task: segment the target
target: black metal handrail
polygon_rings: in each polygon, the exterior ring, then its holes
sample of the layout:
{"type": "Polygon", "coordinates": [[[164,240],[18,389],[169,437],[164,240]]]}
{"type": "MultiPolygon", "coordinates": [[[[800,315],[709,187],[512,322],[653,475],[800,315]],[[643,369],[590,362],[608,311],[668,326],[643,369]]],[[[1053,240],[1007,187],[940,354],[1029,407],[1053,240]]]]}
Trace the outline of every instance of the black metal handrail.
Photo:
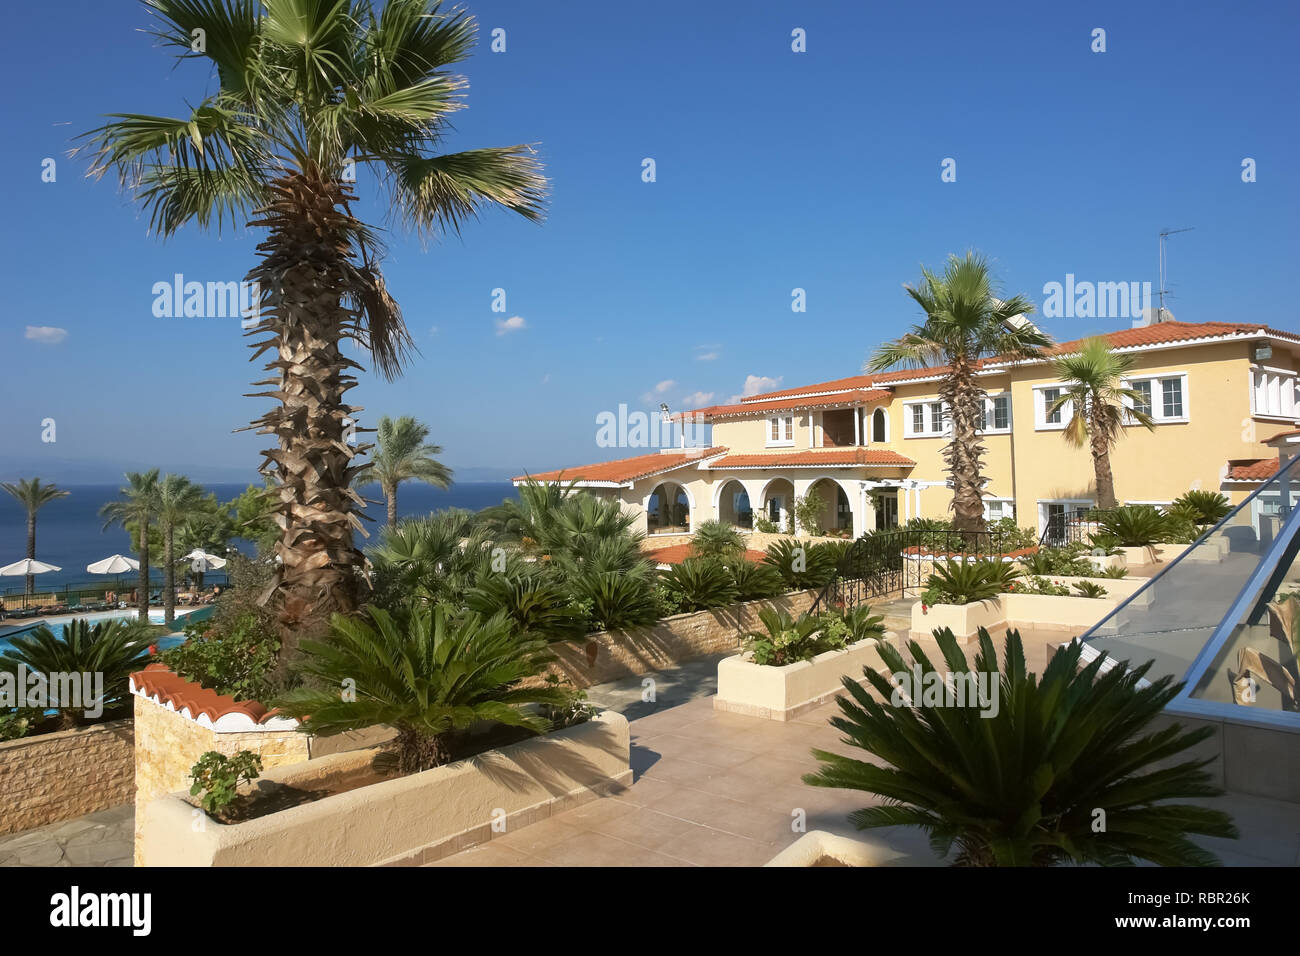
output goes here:
{"type": "MultiPolygon", "coordinates": [[[[129,601],[131,593],[138,590],[138,578],[133,574],[120,579],[103,580],[92,582],[74,582],[52,587],[42,587],[38,580],[36,591],[27,595],[24,585],[8,586],[0,590],[0,612],[59,606],[67,607],[102,604],[109,591],[116,593],[119,601],[129,601]]],[[[203,591],[210,592],[213,586],[230,587],[225,571],[209,571],[204,574],[203,591]]],[[[163,587],[160,576],[151,575],[150,594],[161,596],[163,587]]],[[[189,591],[192,587],[178,582],[173,588],[178,595],[189,591]]]]}
{"type": "Polygon", "coordinates": [[[936,560],[950,559],[967,561],[1007,557],[1017,550],[1013,532],[997,530],[979,531],[931,530],[905,527],[869,533],[855,540],[846,551],[830,580],[823,588],[809,610],[810,615],[829,608],[848,609],[872,599],[923,589],[936,560]]]}
{"type": "Polygon", "coordinates": [[[1097,531],[1101,523],[1110,511],[1090,507],[1063,512],[1049,516],[1045,524],[1039,543],[1041,547],[1064,547],[1079,543],[1090,543],[1092,537],[1097,531]]]}

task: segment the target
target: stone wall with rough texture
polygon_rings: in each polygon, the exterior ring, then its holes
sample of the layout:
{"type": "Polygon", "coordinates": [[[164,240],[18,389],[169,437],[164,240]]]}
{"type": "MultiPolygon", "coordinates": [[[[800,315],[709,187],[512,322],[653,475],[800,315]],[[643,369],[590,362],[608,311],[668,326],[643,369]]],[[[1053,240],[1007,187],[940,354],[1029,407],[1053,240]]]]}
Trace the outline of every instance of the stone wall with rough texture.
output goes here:
{"type": "Polygon", "coordinates": [[[739,649],[744,632],[761,627],[758,611],[769,603],[795,616],[807,610],[817,597],[817,589],[789,593],[775,598],[669,617],[647,627],[628,632],[620,631],[596,632],[582,639],[555,643],[550,646],[559,659],[550,666],[550,671],[582,688],[622,678],[656,671],[695,657],[739,649]]]}
{"type": "Polygon", "coordinates": [[[57,822],[131,802],[134,790],[132,721],[119,720],[84,728],[36,736],[0,743],[0,834],[12,833],[57,822]]]}
{"type": "Polygon", "coordinates": [[[232,755],[244,749],[262,755],[264,770],[309,759],[309,737],[295,730],[218,733],[137,693],[134,697],[135,731],[134,769],[137,834],[142,808],[159,795],[188,789],[190,770],[204,752],[212,751],[232,755]]]}

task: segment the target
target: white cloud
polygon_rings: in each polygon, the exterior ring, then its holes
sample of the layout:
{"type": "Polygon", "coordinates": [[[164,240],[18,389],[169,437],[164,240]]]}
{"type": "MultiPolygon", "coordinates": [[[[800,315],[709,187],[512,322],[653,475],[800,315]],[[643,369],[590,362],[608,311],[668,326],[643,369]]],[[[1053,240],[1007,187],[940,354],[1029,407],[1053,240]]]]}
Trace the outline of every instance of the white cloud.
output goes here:
{"type": "Polygon", "coordinates": [[[25,339],[45,344],[54,345],[62,343],[67,337],[68,333],[66,329],[56,327],[34,326],[26,326],[25,339]]]}
{"type": "Polygon", "coordinates": [[[496,321],[496,336],[502,336],[512,332],[521,330],[527,327],[525,319],[521,316],[514,316],[507,319],[496,321]]]}
{"type": "Polygon", "coordinates": [[[715,361],[720,355],[721,344],[709,344],[707,345],[698,345],[694,347],[694,351],[699,354],[694,355],[697,361],[715,361]]]}
{"type": "Polygon", "coordinates": [[[747,375],[741,394],[731,396],[729,402],[734,403],[745,397],[749,397],[779,388],[783,380],[783,376],[771,377],[755,375],[747,375]]]}
{"type": "Polygon", "coordinates": [[[719,352],[708,352],[696,356],[696,361],[715,361],[719,356],[719,352]]]}
{"type": "Polygon", "coordinates": [[[654,392],[660,396],[676,385],[676,380],[662,380],[654,386],[654,392]]]}
{"type": "Polygon", "coordinates": [[[697,391],[684,396],[682,400],[685,407],[688,410],[699,408],[708,405],[714,397],[714,392],[697,391]]]}

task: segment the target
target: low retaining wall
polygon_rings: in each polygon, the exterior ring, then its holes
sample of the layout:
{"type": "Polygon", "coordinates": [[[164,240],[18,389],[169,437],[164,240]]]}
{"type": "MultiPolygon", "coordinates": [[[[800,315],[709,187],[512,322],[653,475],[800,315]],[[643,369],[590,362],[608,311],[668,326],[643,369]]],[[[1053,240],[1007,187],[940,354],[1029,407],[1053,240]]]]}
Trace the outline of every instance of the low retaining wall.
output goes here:
{"type": "Polygon", "coordinates": [[[1149,580],[1145,578],[1102,579],[1065,577],[1048,577],[1071,586],[1076,581],[1095,581],[1107,589],[1106,597],[1096,598],[1018,593],[1005,593],[996,598],[966,605],[934,605],[924,611],[920,601],[913,605],[910,638],[930,638],[934,629],[949,628],[960,641],[973,641],[980,626],[992,631],[996,628],[1019,627],[1041,630],[1069,630],[1078,633],[1095,624],[1149,580]]]}
{"type": "Polygon", "coordinates": [[[124,719],[72,730],[17,739],[0,744],[0,834],[8,834],[54,823],[131,802],[134,793],[133,738],[132,720],[124,719]]]}
{"type": "MultiPolygon", "coordinates": [[[[259,866],[420,865],[598,797],[631,783],[629,723],[619,714],[607,710],[585,723],[424,772],[383,781],[231,826],[208,819],[179,793],[164,795],[144,807],[137,839],[137,862],[150,866],[259,866]]],[[[337,754],[264,773],[263,780],[308,788],[367,769],[378,749],[337,754]]]]}
{"type": "Polygon", "coordinates": [[[849,676],[861,683],[864,669],[869,667],[883,673],[886,669],[875,639],[857,642],[846,649],[829,651],[808,660],[781,666],[760,665],[745,659],[743,655],[725,658],[718,664],[718,690],[713,700],[714,709],[738,714],[782,721],[791,720],[837,696],[843,690],[842,677],[849,676]]]}
{"type": "Polygon", "coordinates": [[[594,633],[583,639],[554,643],[550,649],[559,659],[548,668],[553,673],[580,688],[665,669],[692,658],[734,650],[741,645],[743,633],[761,627],[758,610],[770,604],[796,617],[810,608],[820,591],[814,589],[789,593],[782,596],[665,618],[652,625],[633,631],[607,631],[594,633]]]}

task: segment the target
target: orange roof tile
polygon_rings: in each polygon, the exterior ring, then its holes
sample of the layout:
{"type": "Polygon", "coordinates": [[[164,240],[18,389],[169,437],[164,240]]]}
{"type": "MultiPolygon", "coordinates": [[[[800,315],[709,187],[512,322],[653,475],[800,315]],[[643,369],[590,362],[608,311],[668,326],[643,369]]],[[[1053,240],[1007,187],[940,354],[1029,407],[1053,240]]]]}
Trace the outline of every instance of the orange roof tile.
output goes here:
{"type": "Polygon", "coordinates": [[[710,463],[709,469],[730,468],[813,467],[821,466],[840,467],[868,466],[887,467],[913,467],[916,462],[893,451],[882,449],[851,447],[847,448],[791,452],[727,455],[710,463]]]}
{"type": "MultiPolygon", "coordinates": [[[[1124,349],[1235,337],[1269,336],[1300,343],[1300,334],[1275,329],[1259,323],[1237,322],[1210,322],[1192,323],[1170,321],[1099,334],[1115,348],[1124,349]]],[[[922,369],[904,369],[887,372],[859,375],[793,388],[763,393],[742,399],[741,404],[752,404],[810,394],[844,392],[909,381],[936,377],[947,371],[946,365],[922,369]]],[[[1047,351],[1049,356],[1067,354],[1078,349],[1083,338],[1058,344],[1047,351]]],[[[1006,361],[992,358],[977,363],[979,367],[1000,366],[1006,361]]]]}
{"type": "Polygon", "coordinates": [[[726,453],[727,447],[719,446],[707,449],[687,449],[683,451],[663,452],[587,465],[576,466],[532,475],[517,476],[512,481],[523,482],[530,477],[540,482],[562,482],[577,481],[581,483],[625,484],[641,478],[667,471],[726,453]]]}
{"type": "Polygon", "coordinates": [[[775,411],[871,403],[889,398],[892,393],[882,389],[860,389],[824,396],[807,396],[771,401],[754,402],[748,401],[729,405],[713,406],[675,415],[676,420],[689,416],[695,416],[706,421],[720,418],[759,414],[775,411]]]}
{"type": "Polygon", "coordinates": [[[1230,481],[1263,481],[1273,476],[1278,468],[1278,458],[1273,458],[1257,459],[1229,460],[1226,479],[1230,481]]]}
{"type": "Polygon", "coordinates": [[[194,719],[204,714],[214,723],[223,716],[236,713],[244,715],[254,723],[264,723],[278,714],[256,701],[236,701],[234,697],[220,694],[178,675],[162,663],[150,663],[143,670],[130,675],[131,686],[136,690],[164,705],[170,703],[177,712],[187,708],[194,719]]]}
{"type": "MultiPolygon", "coordinates": [[[[680,563],[693,555],[692,546],[688,544],[680,544],[662,548],[649,550],[645,553],[654,563],[674,565],[680,563]]],[[[747,549],[743,552],[745,559],[753,563],[761,563],[765,558],[765,552],[747,549]]]]}

